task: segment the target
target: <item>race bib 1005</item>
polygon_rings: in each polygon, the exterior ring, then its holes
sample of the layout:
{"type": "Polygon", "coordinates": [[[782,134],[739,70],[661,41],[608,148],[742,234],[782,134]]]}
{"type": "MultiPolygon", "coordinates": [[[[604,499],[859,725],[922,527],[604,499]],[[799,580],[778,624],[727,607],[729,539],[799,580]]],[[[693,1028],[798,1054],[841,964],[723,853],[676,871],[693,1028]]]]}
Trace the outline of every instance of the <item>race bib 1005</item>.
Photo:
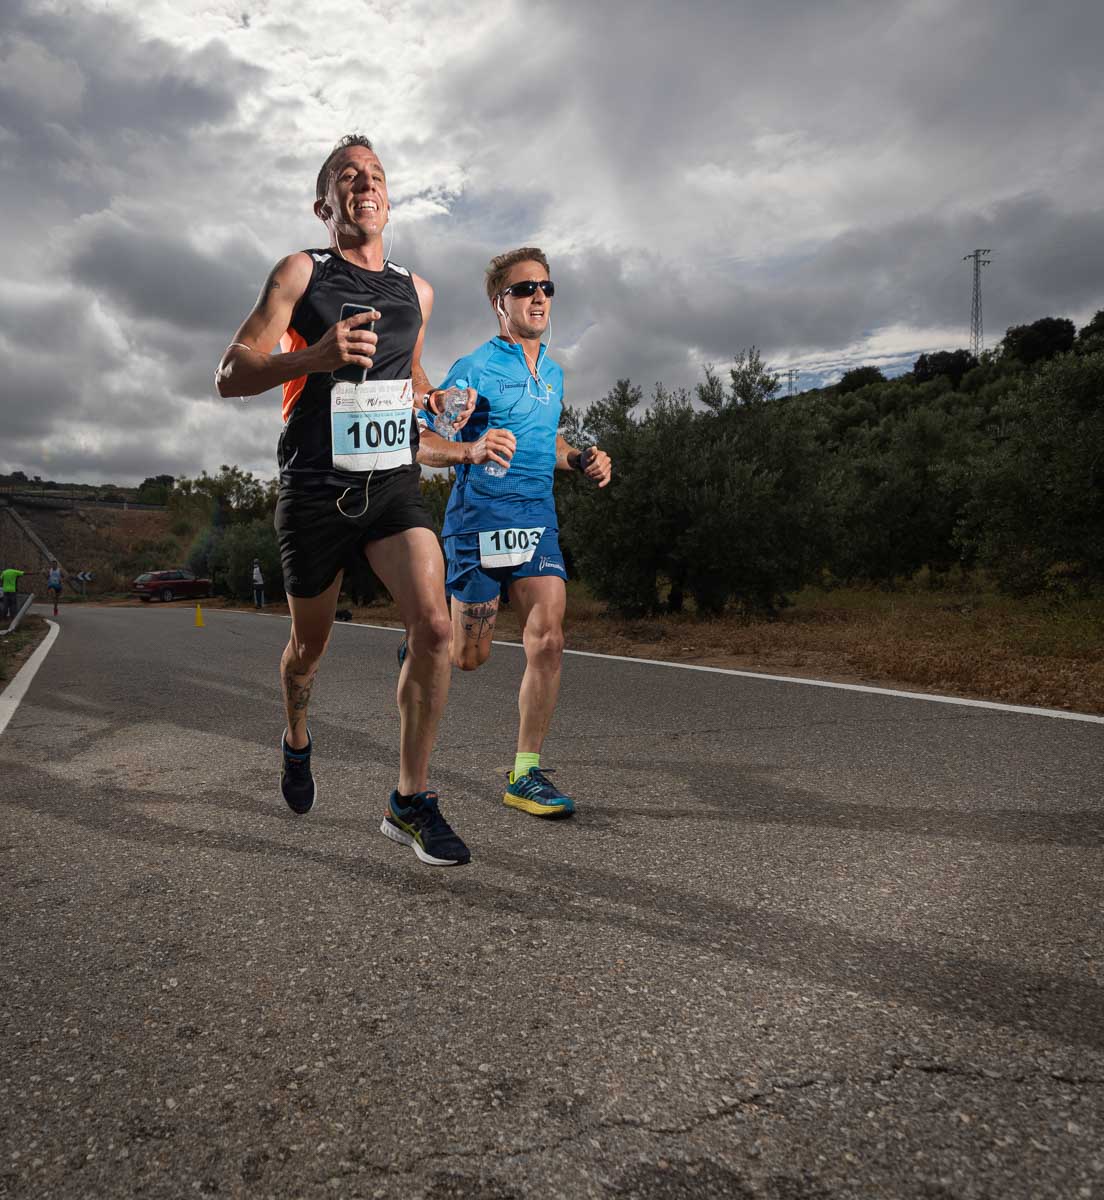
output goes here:
{"type": "Polygon", "coordinates": [[[359,472],[390,469],[412,464],[411,437],[414,418],[412,379],[401,380],[369,380],[361,383],[335,382],[331,389],[332,462],[335,468],[359,472]]]}
{"type": "Polygon", "coordinates": [[[483,567],[488,569],[518,566],[530,561],[544,532],[544,526],[535,528],[513,528],[479,532],[480,563],[483,567]]]}

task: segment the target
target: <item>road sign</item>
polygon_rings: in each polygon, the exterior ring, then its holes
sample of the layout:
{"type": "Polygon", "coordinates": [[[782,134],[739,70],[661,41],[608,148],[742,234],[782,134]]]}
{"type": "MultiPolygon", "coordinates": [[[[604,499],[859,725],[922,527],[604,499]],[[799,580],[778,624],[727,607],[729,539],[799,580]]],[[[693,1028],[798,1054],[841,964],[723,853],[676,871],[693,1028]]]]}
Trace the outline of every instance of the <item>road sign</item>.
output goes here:
{"type": "Polygon", "coordinates": [[[94,580],[95,576],[94,572],[78,572],[73,578],[79,582],[84,583],[90,582],[94,580]]]}

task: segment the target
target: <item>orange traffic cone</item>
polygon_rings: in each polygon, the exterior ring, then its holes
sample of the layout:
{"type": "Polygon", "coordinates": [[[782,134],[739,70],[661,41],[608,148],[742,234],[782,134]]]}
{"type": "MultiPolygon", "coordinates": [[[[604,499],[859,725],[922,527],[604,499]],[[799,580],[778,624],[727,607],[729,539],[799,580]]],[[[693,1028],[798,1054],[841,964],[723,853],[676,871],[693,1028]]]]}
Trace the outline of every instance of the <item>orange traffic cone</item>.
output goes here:
{"type": "Polygon", "coordinates": [[[197,604],[196,608],[195,625],[196,628],[203,628],[205,627],[201,609],[201,606],[197,604]]]}

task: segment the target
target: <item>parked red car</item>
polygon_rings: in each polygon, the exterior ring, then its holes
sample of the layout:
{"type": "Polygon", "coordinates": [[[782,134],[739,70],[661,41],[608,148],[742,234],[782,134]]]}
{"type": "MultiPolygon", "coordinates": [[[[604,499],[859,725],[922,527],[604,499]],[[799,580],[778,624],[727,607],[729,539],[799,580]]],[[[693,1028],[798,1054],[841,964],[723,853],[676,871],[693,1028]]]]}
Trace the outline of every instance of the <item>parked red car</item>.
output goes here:
{"type": "Polygon", "coordinates": [[[180,598],[207,597],[211,595],[211,580],[204,578],[199,578],[187,571],[178,569],[143,573],[132,582],[132,594],[138,595],[142,600],[147,602],[156,597],[165,602],[180,598]]]}

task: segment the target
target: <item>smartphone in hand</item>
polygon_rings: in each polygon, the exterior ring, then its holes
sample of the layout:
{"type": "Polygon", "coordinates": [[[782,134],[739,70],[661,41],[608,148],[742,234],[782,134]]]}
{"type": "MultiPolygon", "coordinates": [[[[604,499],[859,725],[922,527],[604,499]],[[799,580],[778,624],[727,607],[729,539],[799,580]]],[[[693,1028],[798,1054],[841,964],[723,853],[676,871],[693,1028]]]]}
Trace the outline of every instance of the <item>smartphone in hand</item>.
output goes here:
{"type": "MultiPolygon", "coordinates": [[[[349,364],[331,373],[334,379],[358,383],[365,382],[367,369],[355,364],[349,364]]],[[[344,303],[341,308],[339,320],[343,321],[360,313],[375,311],[373,305],[364,305],[352,303],[344,303]]],[[[374,330],[375,321],[373,320],[356,327],[361,329],[374,330]]]]}

